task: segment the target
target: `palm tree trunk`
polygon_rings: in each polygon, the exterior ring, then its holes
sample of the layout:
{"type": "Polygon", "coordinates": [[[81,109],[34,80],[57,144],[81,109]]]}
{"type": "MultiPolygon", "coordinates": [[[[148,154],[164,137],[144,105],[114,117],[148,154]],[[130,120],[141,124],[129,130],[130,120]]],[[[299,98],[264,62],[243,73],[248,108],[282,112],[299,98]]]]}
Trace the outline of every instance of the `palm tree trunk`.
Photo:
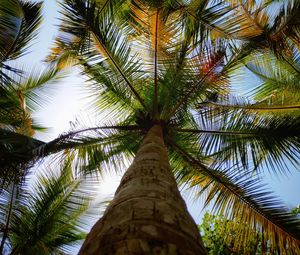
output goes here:
{"type": "Polygon", "coordinates": [[[156,124],[150,129],[133,162],[123,177],[113,200],[106,210],[102,218],[96,223],[87,237],[79,253],[82,255],[104,255],[118,254],[123,255],[136,254],[171,254],[198,255],[207,254],[195,223],[189,214],[185,204],[178,190],[176,182],[170,168],[167,151],[163,141],[162,127],[156,124]]]}

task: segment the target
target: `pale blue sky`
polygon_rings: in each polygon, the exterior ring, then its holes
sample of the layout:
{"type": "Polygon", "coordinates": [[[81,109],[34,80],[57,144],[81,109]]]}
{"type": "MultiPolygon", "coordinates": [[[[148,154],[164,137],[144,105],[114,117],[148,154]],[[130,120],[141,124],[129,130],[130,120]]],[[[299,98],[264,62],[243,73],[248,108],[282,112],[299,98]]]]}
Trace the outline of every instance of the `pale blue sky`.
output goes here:
{"type": "MultiPolygon", "coordinates": [[[[83,80],[75,70],[68,77],[56,85],[56,91],[53,96],[51,101],[43,106],[35,115],[44,126],[51,127],[48,133],[39,135],[39,139],[49,140],[54,138],[61,133],[68,131],[69,127],[70,121],[74,121],[76,116],[85,114],[89,114],[87,110],[88,101],[85,99],[85,95],[83,88],[83,80]]],[[[40,30],[40,34],[36,41],[35,45],[31,49],[32,53],[24,57],[22,61],[27,66],[40,66],[42,60],[49,51],[49,48],[58,31],[55,25],[59,23],[58,18],[58,6],[55,0],[44,0],[44,21],[40,30]]],[[[300,179],[300,172],[291,168],[291,173],[286,176],[279,175],[278,177],[274,176],[266,176],[265,180],[269,185],[270,189],[275,191],[283,201],[285,201],[286,205],[291,208],[300,203],[300,187],[299,183],[300,179]]],[[[119,177],[111,176],[106,176],[106,181],[101,190],[103,194],[113,194],[113,190],[117,187],[119,177]]],[[[187,199],[187,204],[190,211],[195,220],[199,223],[201,219],[200,215],[201,205],[193,203],[191,199],[187,199]]]]}

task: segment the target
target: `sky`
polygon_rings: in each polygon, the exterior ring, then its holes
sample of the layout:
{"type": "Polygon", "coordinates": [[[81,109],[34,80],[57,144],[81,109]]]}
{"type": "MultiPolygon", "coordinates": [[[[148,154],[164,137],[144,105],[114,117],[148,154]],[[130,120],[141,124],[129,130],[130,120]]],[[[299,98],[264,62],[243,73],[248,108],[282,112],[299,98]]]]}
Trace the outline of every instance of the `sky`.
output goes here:
{"type": "MultiPolygon", "coordinates": [[[[90,118],[97,118],[88,109],[90,102],[83,87],[84,80],[77,70],[71,72],[67,78],[55,85],[55,90],[50,101],[44,104],[34,115],[44,126],[49,127],[48,133],[42,134],[38,134],[37,138],[47,141],[53,139],[63,132],[67,132],[70,128],[70,123],[75,121],[76,117],[86,115],[93,116],[90,118]]],[[[44,20],[38,37],[34,45],[30,48],[31,53],[22,58],[22,63],[28,67],[41,66],[41,62],[49,51],[51,45],[58,32],[57,28],[59,13],[59,8],[55,0],[45,0],[43,10],[44,20]]],[[[285,175],[271,176],[266,173],[265,181],[268,185],[280,198],[290,208],[294,207],[300,203],[300,184],[300,172],[291,168],[291,174],[285,175]]],[[[105,181],[101,184],[100,191],[100,195],[105,199],[113,194],[118,185],[121,175],[110,175],[104,176],[105,181]]],[[[201,214],[202,203],[194,202],[187,191],[182,195],[185,197],[189,211],[197,223],[200,223],[203,212],[201,214]]]]}

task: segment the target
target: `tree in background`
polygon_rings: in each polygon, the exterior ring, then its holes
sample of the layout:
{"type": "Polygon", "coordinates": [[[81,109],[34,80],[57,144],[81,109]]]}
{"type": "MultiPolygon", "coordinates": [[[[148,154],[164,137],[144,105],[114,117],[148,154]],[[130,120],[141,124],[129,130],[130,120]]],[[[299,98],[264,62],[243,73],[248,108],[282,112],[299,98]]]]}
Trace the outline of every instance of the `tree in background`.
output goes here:
{"type": "MultiPolygon", "coordinates": [[[[246,244],[241,244],[241,246],[238,250],[234,246],[235,239],[238,238],[239,233],[235,231],[234,225],[239,223],[233,220],[227,220],[219,216],[214,215],[206,212],[202,220],[203,220],[201,225],[199,225],[199,228],[204,244],[208,251],[208,254],[213,255],[228,255],[265,254],[271,254],[268,247],[264,248],[264,252],[262,252],[262,237],[261,233],[253,233],[252,235],[255,239],[251,241],[251,240],[246,244]]],[[[249,226],[244,226],[246,232],[248,227],[249,226]]]]}
{"type": "Polygon", "coordinates": [[[32,113],[36,111],[40,105],[44,103],[50,96],[49,84],[53,85],[53,83],[62,77],[62,73],[54,65],[44,70],[29,70],[18,65],[18,60],[27,53],[29,47],[36,37],[42,18],[40,13],[42,4],[38,2],[32,3],[28,1],[4,0],[0,3],[0,107],[0,163],[1,167],[0,178],[0,187],[11,181],[15,178],[22,178],[28,168],[33,165],[32,154],[28,157],[29,152],[44,143],[33,138],[36,131],[42,131],[46,129],[42,127],[32,118],[32,113]]]}
{"type": "MultiPolygon", "coordinates": [[[[243,245],[237,252],[234,248],[234,239],[238,237],[239,233],[236,232],[234,228],[234,224],[240,224],[232,220],[228,220],[223,217],[219,216],[206,212],[203,217],[201,225],[198,226],[205,246],[208,251],[209,255],[229,255],[262,254],[271,254],[269,247],[262,247],[262,239],[263,235],[258,232],[252,235],[257,240],[253,240],[247,243],[245,251],[243,245]]],[[[300,209],[299,206],[292,209],[290,213],[297,215],[300,213],[300,209]]],[[[294,254],[291,252],[287,251],[287,254],[294,254]]],[[[245,229],[249,226],[243,226],[245,229]]]]}
{"type": "Polygon", "coordinates": [[[298,205],[298,206],[292,209],[291,212],[292,213],[296,215],[300,214],[300,205],[298,205]]]}
{"type": "Polygon", "coordinates": [[[32,118],[32,114],[49,96],[49,87],[63,75],[56,66],[52,66],[42,71],[34,70],[30,71],[25,68],[16,68],[18,59],[24,55],[36,35],[41,21],[41,3],[29,3],[29,1],[7,0],[1,0],[0,5],[0,169],[0,254],[62,254],[69,251],[71,246],[81,241],[85,238],[87,228],[85,222],[90,221],[91,217],[87,214],[93,197],[94,182],[74,175],[72,171],[70,158],[60,166],[46,169],[47,173],[35,178],[33,174],[40,171],[31,171],[30,167],[34,164],[31,151],[44,143],[33,138],[35,132],[45,130],[32,118]]]}
{"type": "Polygon", "coordinates": [[[89,226],[87,222],[93,221],[92,212],[87,210],[92,206],[90,204],[95,194],[94,188],[96,183],[89,179],[77,178],[73,176],[71,165],[71,160],[64,162],[60,171],[48,167],[45,171],[48,174],[41,174],[32,181],[32,177],[24,177],[23,181],[18,183],[14,183],[1,190],[0,198],[1,250],[1,254],[9,254],[13,255],[20,254],[28,255],[37,254],[45,255],[54,254],[71,254],[73,246],[79,243],[85,238],[87,229],[89,226]]]}

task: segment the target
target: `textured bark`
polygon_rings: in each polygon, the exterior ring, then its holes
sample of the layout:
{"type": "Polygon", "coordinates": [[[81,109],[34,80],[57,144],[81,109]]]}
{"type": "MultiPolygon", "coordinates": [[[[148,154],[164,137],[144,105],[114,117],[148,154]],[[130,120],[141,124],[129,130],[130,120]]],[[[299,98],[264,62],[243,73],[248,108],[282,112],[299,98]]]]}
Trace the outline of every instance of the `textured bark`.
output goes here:
{"type": "Polygon", "coordinates": [[[128,169],[121,181],[114,198],[101,219],[96,223],[87,237],[79,253],[81,255],[108,255],[147,254],[151,255],[155,254],[164,255],[170,254],[195,255],[207,254],[195,223],[189,214],[185,204],[178,190],[176,182],[170,168],[167,151],[162,138],[162,130],[159,125],[155,125],[148,133],[132,164],[128,169]]]}

